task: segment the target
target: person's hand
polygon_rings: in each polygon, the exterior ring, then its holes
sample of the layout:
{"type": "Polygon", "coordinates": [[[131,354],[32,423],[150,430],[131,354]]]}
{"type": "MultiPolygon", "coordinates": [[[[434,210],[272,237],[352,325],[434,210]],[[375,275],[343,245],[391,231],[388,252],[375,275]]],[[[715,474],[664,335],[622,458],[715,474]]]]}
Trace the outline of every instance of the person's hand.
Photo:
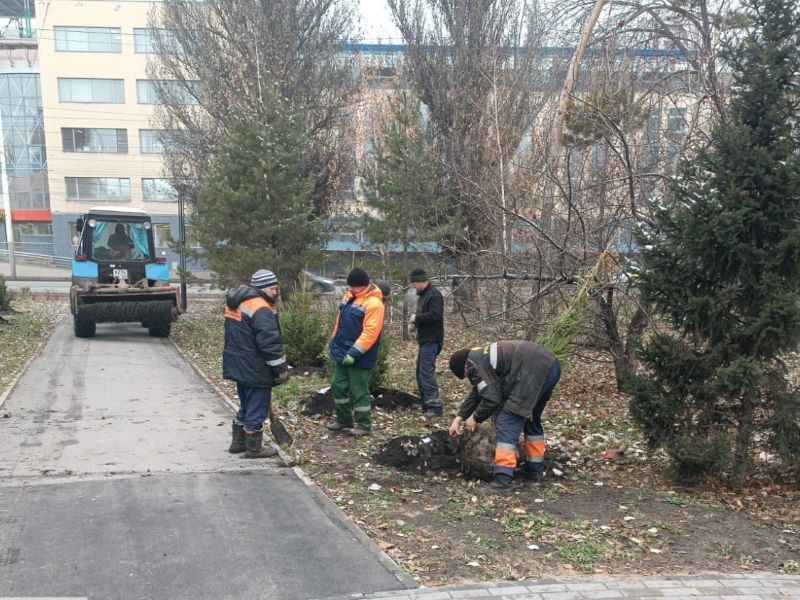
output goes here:
{"type": "Polygon", "coordinates": [[[346,355],[341,364],[344,366],[351,366],[355,364],[355,358],[351,355],[347,354],[349,355],[346,355]]]}
{"type": "Polygon", "coordinates": [[[409,323],[410,325],[414,325],[415,324],[416,314],[414,313],[412,313],[409,318],[409,323]]]}
{"type": "Polygon", "coordinates": [[[470,416],[465,422],[465,426],[470,433],[474,432],[477,426],[477,422],[475,421],[474,416],[470,416]]]}
{"type": "Polygon", "coordinates": [[[290,377],[289,371],[288,370],[284,370],[279,373],[276,379],[276,385],[282,385],[288,382],[290,377]]]}
{"type": "Polygon", "coordinates": [[[463,420],[460,416],[456,416],[451,423],[448,430],[450,437],[457,438],[460,434],[460,426],[463,420]]]}

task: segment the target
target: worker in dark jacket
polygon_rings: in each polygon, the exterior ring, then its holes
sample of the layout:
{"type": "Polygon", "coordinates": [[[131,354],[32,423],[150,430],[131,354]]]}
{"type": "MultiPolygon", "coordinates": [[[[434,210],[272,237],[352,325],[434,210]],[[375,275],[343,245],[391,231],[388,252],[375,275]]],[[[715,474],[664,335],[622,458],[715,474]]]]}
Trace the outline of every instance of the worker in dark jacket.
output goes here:
{"type": "Polygon", "coordinates": [[[229,450],[232,454],[245,452],[245,458],[266,458],[278,454],[272,446],[263,446],[263,426],[270,409],[272,387],[287,382],[289,375],[276,308],[278,285],[277,278],[270,270],[261,269],[253,275],[249,285],[242,285],[226,294],[225,337],[223,356],[223,378],[236,381],[240,407],[232,422],[233,438],[229,450]]]}
{"type": "Polygon", "coordinates": [[[449,427],[450,436],[458,436],[460,425],[464,421],[468,430],[474,431],[477,423],[482,423],[499,410],[495,423],[496,441],[492,483],[482,489],[482,493],[507,495],[511,493],[514,470],[517,465],[516,452],[521,431],[525,433],[525,470],[534,480],[544,479],[545,436],[541,416],[561,375],[561,367],[555,355],[543,346],[525,341],[499,341],[483,347],[459,350],[451,356],[449,367],[458,378],[468,378],[473,388],[449,427]]]}
{"type": "Polygon", "coordinates": [[[435,371],[437,357],[441,351],[444,339],[444,307],[442,294],[430,281],[424,269],[416,268],[410,273],[410,280],[418,295],[416,312],[410,316],[409,324],[416,329],[417,342],[419,347],[416,368],[416,377],[425,415],[431,417],[443,415],[443,403],[440,396],[435,371]]]}
{"type": "Polygon", "coordinates": [[[336,420],[326,425],[328,430],[344,432],[357,437],[371,434],[371,397],[369,389],[371,370],[376,364],[384,322],[385,305],[381,289],[371,283],[367,272],[357,267],[352,269],[347,278],[348,290],[340,303],[330,347],[330,356],[335,365],[330,387],[336,410],[336,420]]]}

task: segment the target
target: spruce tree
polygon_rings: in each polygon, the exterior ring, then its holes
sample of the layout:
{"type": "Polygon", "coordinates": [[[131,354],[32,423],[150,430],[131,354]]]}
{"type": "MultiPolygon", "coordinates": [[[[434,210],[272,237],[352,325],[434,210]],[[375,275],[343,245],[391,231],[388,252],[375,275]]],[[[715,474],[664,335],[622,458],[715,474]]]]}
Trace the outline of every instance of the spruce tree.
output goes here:
{"type": "MultiPolygon", "coordinates": [[[[369,241],[386,245],[390,252],[397,251],[401,252],[403,277],[407,278],[409,273],[408,256],[415,243],[429,242],[437,237],[438,226],[444,206],[437,198],[434,182],[434,165],[427,146],[418,103],[402,90],[390,101],[390,118],[382,138],[374,143],[374,161],[365,178],[365,201],[372,213],[365,216],[365,227],[369,241]]],[[[407,318],[408,308],[404,294],[403,319],[407,318]]],[[[407,332],[404,327],[403,336],[407,339],[407,332]]]]}
{"type": "Polygon", "coordinates": [[[800,13],[794,0],[745,0],[742,9],[748,25],[727,43],[725,56],[733,82],[732,96],[726,118],[713,129],[708,145],[683,166],[672,187],[673,203],[658,209],[655,229],[649,234],[643,254],[647,268],[642,277],[644,296],[669,323],[669,331],[655,336],[641,354],[649,372],[633,378],[632,414],[642,426],[652,446],[666,449],[675,473],[684,479],[704,474],[720,475],[739,487],[753,468],[753,442],[770,443],[786,464],[794,465],[800,450],[800,402],[788,385],[780,357],[800,342],[800,229],[800,155],[798,147],[798,97],[800,13]]]}
{"type": "Polygon", "coordinates": [[[321,219],[315,217],[312,198],[313,178],[302,173],[308,145],[301,118],[292,114],[277,93],[271,90],[250,114],[242,115],[233,126],[202,178],[199,196],[193,209],[192,222],[196,228],[210,269],[216,273],[221,284],[230,286],[246,280],[259,268],[271,268],[285,284],[296,281],[302,268],[319,257],[324,237],[324,228],[321,219]]]}

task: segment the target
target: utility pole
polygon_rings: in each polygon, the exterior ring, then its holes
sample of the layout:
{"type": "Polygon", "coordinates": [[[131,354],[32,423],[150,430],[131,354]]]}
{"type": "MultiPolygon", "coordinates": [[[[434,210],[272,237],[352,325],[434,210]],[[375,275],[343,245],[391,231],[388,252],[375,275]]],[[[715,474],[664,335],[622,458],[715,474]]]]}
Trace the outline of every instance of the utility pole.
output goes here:
{"type": "Polygon", "coordinates": [[[8,179],[7,174],[6,164],[5,141],[3,133],[2,111],[0,111],[0,185],[2,185],[3,206],[6,236],[11,278],[16,278],[16,267],[11,208],[8,179]]]}
{"type": "Polygon", "coordinates": [[[180,280],[181,300],[181,309],[184,313],[187,309],[187,293],[186,270],[186,242],[184,196],[184,191],[178,193],[179,209],[179,234],[180,244],[179,267],[180,280]]]}

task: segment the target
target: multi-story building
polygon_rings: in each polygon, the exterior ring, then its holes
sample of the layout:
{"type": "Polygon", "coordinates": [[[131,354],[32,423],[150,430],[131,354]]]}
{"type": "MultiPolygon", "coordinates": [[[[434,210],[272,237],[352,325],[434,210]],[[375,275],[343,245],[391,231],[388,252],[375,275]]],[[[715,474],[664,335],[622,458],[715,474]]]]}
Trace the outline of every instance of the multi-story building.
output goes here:
{"type": "Polygon", "coordinates": [[[177,237],[177,196],[165,175],[163,156],[164,149],[158,132],[151,123],[156,97],[146,71],[148,59],[152,52],[152,31],[147,26],[154,2],[128,0],[81,0],[49,2],[38,10],[39,55],[44,123],[48,141],[47,160],[54,254],[69,257],[76,241],[75,221],[78,215],[90,207],[101,204],[143,209],[152,215],[157,249],[170,254],[172,263],[177,260],[167,248],[170,236],[177,237]]]}
{"type": "MultiPolygon", "coordinates": [[[[0,156],[0,189],[7,195],[10,206],[13,238],[20,250],[44,253],[52,253],[52,232],[49,206],[45,143],[36,34],[31,16],[23,2],[0,3],[0,129],[3,146],[0,156]]],[[[0,229],[0,248],[5,249],[6,229],[4,225],[0,229]]]]}

